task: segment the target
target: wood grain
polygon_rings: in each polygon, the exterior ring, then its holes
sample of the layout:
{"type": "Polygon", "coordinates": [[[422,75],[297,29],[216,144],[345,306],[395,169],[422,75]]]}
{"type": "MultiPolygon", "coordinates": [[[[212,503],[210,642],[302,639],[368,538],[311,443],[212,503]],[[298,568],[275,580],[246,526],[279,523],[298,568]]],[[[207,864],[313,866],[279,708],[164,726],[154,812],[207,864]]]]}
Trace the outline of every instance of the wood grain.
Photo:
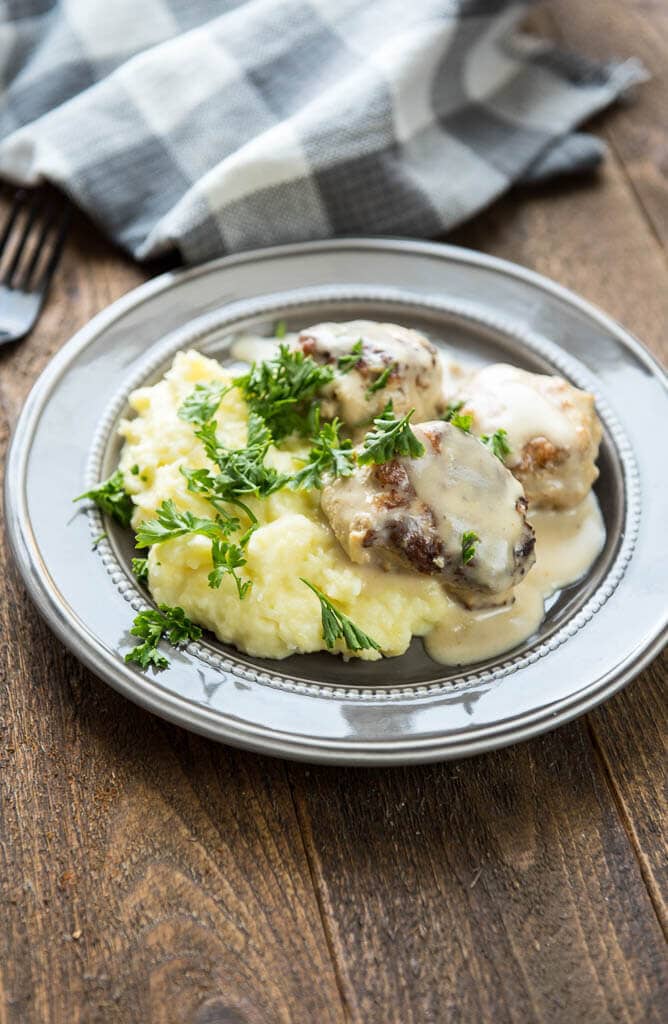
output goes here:
{"type": "MultiPolygon", "coordinates": [[[[656,662],[635,684],[585,719],[528,744],[463,763],[392,771],[340,771],[283,764],[216,746],[152,718],[99,683],[56,643],[31,606],[2,544],[0,553],[0,812],[0,1024],[252,1024],[270,1022],[467,1022],[658,1022],[668,994],[660,921],[665,922],[664,796],[666,660],[656,662]]],[[[577,290],[625,323],[657,353],[668,359],[665,241],[665,81],[668,17],[652,2],[554,0],[542,23],[570,45],[597,55],[639,53],[656,75],[628,106],[596,122],[613,144],[611,159],[597,178],[516,192],[453,236],[452,240],[519,261],[577,290]]],[[[80,219],[39,326],[27,343],[0,351],[0,451],[32,381],[53,353],[79,325],[145,276],[80,219]]]]}
{"type": "Polygon", "coordinates": [[[651,76],[649,81],[636,89],[628,102],[621,103],[599,120],[600,127],[621,163],[652,231],[665,248],[668,244],[668,61],[668,5],[661,0],[626,0],[614,4],[606,0],[557,0],[548,5],[545,12],[551,23],[554,35],[567,46],[601,60],[634,57],[640,59],[651,76]]]}
{"type": "MultiPolygon", "coordinates": [[[[340,1000],[284,766],[280,762],[239,754],[166,725],[118,697],[93,677],[55,641],[30,604],[3,545],[0,549],[0,576],[4,584],[0,610],[0,878],[3,912],[0,933],[0,1020],[1,1024],[152,1023],[162,1024],[265,1024],[272,1021],[342,1021],[340,1000]]],[[[0,355],[0,395],[4,441],[31,382],[54,350],[78,326],[140,279],[142,274],[92,234],[84,222],[69,247],[52,299],[30,341],[0,355]]]]}
{"type": "Polygon", "coordinates": [[[604,777],[593,757],[586,727],[579,723],[536,741],[460,764],[364,773],[292,766],[290,772],[343,981],[351,1019],[368,1024],[372,1022],[566,1021],[660,1021],[663,939],[633,853],[622,830],[604,777]]]}

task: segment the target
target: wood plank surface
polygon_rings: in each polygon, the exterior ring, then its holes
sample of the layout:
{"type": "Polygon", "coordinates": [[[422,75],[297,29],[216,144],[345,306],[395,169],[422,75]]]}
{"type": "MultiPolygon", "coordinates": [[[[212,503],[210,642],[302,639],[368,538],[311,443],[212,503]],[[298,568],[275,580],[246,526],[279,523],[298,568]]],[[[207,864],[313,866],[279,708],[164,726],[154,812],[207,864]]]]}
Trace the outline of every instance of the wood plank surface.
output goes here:
{"type": "Polygon", "coordinates": [[[633,853],[592,750],[585,724],[577,723],[539,740],[460,764],[366,772],[362,781],[356,771],[291,766],[290,772],[343,981],[350,1017],[357,1022],[463,1022],[659,1021],[664,941],[633,853]]]}
{"type": "MultiPolygon", "coordinates": [[[[647,1022],[663,1020],[668,998],[665,952],[665,791],[666,659],[658,660],[630,688],[584,719],[530,743],[458,764],[394,770],[340,770],[291,765],[228,750],[159,721],[115,695],[64,651],[37,617],[11,564],[4,540],[0,553],[0,824],[0,1024],[127,1024],[237,1024],[351,1022],[647,1022]]],[[[668,359],[666,263],[665,142],[667,18],[657,3],[556,0],[544,23],[572,47],[600,55],[638,52],[655,74],[631,105],[596,121],[612,142],[612,156],[598,177],[516,192],[450,239],[523,263],[572,287],[625,323],[658,354],[668,359]]],[[[50,356],[78,326],[145,276],[80,219],[39,326],[27,343],[0,351],[0,446],[4,447],[27,390],[50,356]]]]}
{"type": "Polygon", "coordinates": [[[619,160],[652,230],[664,246],[668,246],[668,50],[668,4],[663,0],[625,0],[615,3],[605,0],[556,0],[546,6],[544,13],[552,29],[551,34],[566,46],[598,60],[618,59],[632,56],[641,60],[651,77],[650,83],[636,88],[629,102],[621,103],[598,119],[597,125],[608,140],[619,160]]]}

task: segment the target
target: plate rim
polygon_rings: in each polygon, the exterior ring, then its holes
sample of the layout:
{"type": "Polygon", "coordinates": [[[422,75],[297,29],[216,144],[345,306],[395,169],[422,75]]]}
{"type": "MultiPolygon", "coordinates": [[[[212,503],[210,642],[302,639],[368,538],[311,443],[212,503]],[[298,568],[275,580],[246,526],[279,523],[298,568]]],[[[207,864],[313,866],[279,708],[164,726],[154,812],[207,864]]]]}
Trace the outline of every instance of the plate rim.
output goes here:
{"type": "Polygon", "coordinates": [[[365,739],[361,750],[358,740],[297,737],[260,726],[234,725],[234,716],[225,714],[223,731],[220,712],[193,703],[158,686],[138,691],[129,672],[126,677],[101,648],[95,635],[84,629],[89,644],[77,644],[79,629],[63,615],[62,600],[56,600],[48,569],[44,568],[44,578],[36,571],[30,550],[39,551],[30,522],[22,521],[16,504],[17,484],[24,501],[23,484],[35,422],[50,391],[72,359],[102,332],[130,310],[182,282],[235,265],[308,252],[351,248],[421,254],[490,269],[527,282],[558,297],[598,322],[635,355],[666,388],[666,376],[659,362],[635,337],[613,318],[565,287],[529,269],[494,256],[450,245],[406,239],[344,238],[263,249],[220,258],[190,269],[169,271],[130,290],[99,313],[70,338],[46,366],[31,389],[13,431],[7,458],[5,481],[6,530],[15,561],[35,605],[60,640],[97,675],[134,702],[163,717],[210,737],[263,753],[298,759],[367,764],[415,763],[476,754],[538,735],[592,709],[627,684],[655,657],[665,643],[668,623],[658,629],[639,655],[634,652],[602,678],[593,692],[575,693],[524,715],[519,725],[508,719],[494,726],[481,726],[484,736],[469,731],[462,742],[453,734],[385,741],[365,739]]]}

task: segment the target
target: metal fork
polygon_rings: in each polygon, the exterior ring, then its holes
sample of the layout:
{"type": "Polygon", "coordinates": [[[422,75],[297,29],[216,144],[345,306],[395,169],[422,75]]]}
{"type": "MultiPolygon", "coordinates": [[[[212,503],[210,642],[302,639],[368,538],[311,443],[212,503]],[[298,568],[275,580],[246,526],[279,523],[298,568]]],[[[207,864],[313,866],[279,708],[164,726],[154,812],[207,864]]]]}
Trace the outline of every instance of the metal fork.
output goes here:
{"type": "Polygon", "coordinates": [[[0,346],[19,340],[27,335],[35,324],[46,298],[51,280],[59,262],[71,218],[71,207],[62,197],[37,191],[19,190],[15,195],[0,237],[0,346]]]}

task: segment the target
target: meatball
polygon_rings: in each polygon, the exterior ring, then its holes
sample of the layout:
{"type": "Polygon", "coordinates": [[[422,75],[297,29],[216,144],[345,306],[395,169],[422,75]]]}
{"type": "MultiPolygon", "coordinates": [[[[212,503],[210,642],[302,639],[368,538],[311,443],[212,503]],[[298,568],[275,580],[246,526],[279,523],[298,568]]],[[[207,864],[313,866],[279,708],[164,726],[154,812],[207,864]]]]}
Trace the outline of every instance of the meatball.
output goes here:
{"type": "Polygon", "coordinates": [[[351,431],[369,423],[373,417],[379,415],[390,399],[397,415],[401,416],[415,408],[415,421],[434,419],[444,408],[441,367],[437,351],[429,340],[418,332],[396,325],[361,320],[344,323],[324,323],[302,330],[296,344],[319,363],[330,364],[336,369],[335,379],[323,391],[322,413],[325,418],[339,417],[351,431]]]}
{"type": "Polygon", "coordinates": [[[504,428],[509,451],[504,457],[505,464],[523,485],[526,497],[532,507],[565,508],[578,504],[585,498],[598,475],[596,463],[602,431],[591,394],[576,388],[559,377],[535,374],[504,364],[495,364],[474,373],[459,388],[464,404],[460,412],[473,414],[472,430],[477,434],[490,436],[504,428]]]}
{"type": "Polygon", "coordinates": [[[527,504],[520,483],[479,440],[446,422],[437,421],[415,426],[414,432],[425,447],[425,454],[415,460],[404,456],[381,465],[358,467],[349,478],[338,478],[322,490],[322,508],[339,542],[354,563],[378,565],[386,570],[399,569],[439,577],[446,589],[471,608],[502,604],[512,599],[512,587],[521,580],[534,562],[535,535],[525,516],[527,504]],[[466,552],[465,534],[474,534],[473,551],[466,552]]]}

